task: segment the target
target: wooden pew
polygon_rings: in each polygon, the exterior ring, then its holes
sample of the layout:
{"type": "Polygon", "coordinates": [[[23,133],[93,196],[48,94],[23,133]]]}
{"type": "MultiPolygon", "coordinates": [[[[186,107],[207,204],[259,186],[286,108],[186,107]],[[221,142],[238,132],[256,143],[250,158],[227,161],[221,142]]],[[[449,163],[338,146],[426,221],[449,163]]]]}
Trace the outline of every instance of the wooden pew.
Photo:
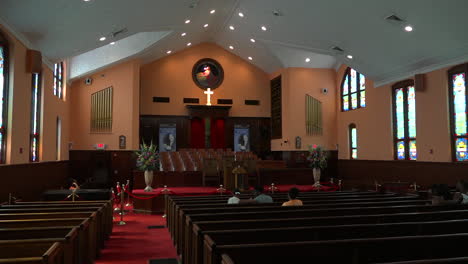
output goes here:
{"type": "Polygon", "coordinates": [[[345,225],[331,226],[299,227],[258,229],[230,230],[209,231],[204,233],[204,243],[203,258],[197,256],[198,263],[209,263],[219,263],[221,260],[221,256],[216,248],[222,245],[253,244],[304,241],[335,240],[386,237],[427,235],[433,235],[463,233],[468,233],[468,220],[461,220],[438,221],[428,222],[416,222],[398,223],[378,224],[345,225]]]}
{"type": "Polygon", "coordinates": [[[89,201],[69,202],[65,201],[53,202],[23,202],[17,203],[13,205],[6,205],[0,206],[0,211],[3,209],[11,209],[34,208],[55,208],[52,210],[60,211],[64,208],[70,208],[72,212],[76,208],[93,207],[100,207],[99,212],[102,212],[105,226],[104,234],[106,239],[110,237],[113,227],[113,208],[112,203],[109,199],[104,201],[89,201]]]}
{"type": "Polygon", "coordinates": [[[383,264],[442,264],[461,263],[468,263],[468,257],[461,257],[457,258],[451,258],[431,259],[420,260],[406,261],[390,262],[380,263],[383,264]]]}
{"type": "Polygon", "coordinates": [[[6,240],[0,241],[0,263],[7,263],[48,264],[60,264],[67,263],[64,256],[64,251],[62,241],[55,239],[30,239],[26,240],[12,240],[10,241],[6,240]]]}
{"type": "Polygon", "coordinates": [[[334,240],[280,243],[249,244],[235,245],[225,245],[217,247],[221,253],[229,256],[231,262],[223,262],[234,264],[283,263],[301,263],[308,261],[315,263],[343,263],[356,264],[379,263],[393,261],[413,260],[429,258],[465,257],[466,253],[463,249],[468,241],[468,233],[460,233],[460,234],[416,236],[362,239],[334,240]]]}
{"type": "Polygon", "coordinates": [[[67,226],[77,226],[79,230],[79,244],[80,252],[84,252],[82,257],[89,261],[85,263],[93,263],[95,258],[99,255],[99,249],[96,245],[96,234],[95,225],[93,225],[90,217],[86,218],[69,218],[47,219],[34,219],[12,220],[0,220],[0,229],[28,228],[35,227],[35,228],[44,227],[67,226]]]}
{"type": "Polygon", "coordinates": [[[103,233],[99,231],[103,229],[102,219],[99,218],[96,212],[92,211],[80,211],[78,212],[45,212],[23,213],[15,213],[13,214],[0,212],[0,220],[14,220],[37,219],[53,219],[76,218],[85,218],[90,217],[90,222],[91,228],[96,231],[90,237],[94,239],[99,248],[104,248],[104,238],[103,233]]]}
{"type": "Polygon", "coordinates": [[[86,240],[80,244],[81,240],[85,239],[84,235],[79,233],[79,227],[75,226],[57,226],[55,227],[40,227],[22,228],[18,228],[0,229],[0,240],[21,240],[28,239],[51,238],[65,238],[65,244],[64,246],[65,250],[64,254],[66,256],[71,254],[71,257],[65,257],[68,259],[72,259],[74,264],[86,263],[90,263],[88,259],[84,258],[87,256],[87,251],[86,247],[81,248],[80,245],[85,246],[86,240]]]}
{"type": "Polygon", "coordinates": [[[408,222],[430,221],[466,219],[468,216],[468,212],[466,209],[458,210],[450,210],[451,207],[437,207],[441,211],[429,212],[393,213],[386,214],[360,215],[324,217],[278,218],[271,218],[267,220],[263,219],[255,219],[232,221],[214,221],[194,222],[191,240],[191,244],[187,246],[193,250],[184,252],[184,257],[194,260],[194,256],[201,256],[202,252],[203,244],[202,232],[221,230],[259,229],[264,228],[277,228],[296,227],[300,226],[304,227],[343,225],[370,224],[408,222]]]}

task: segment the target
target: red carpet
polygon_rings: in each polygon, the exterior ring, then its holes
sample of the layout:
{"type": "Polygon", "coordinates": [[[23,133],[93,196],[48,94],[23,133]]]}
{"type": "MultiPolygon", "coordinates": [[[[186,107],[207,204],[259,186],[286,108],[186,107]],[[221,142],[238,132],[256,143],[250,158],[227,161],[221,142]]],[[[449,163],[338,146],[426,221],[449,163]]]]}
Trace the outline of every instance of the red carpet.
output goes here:
{"type": "Polygon", "coordinates": [[[124,221],[128,224],[121,226],[117,225],[120,218],[116,213],[115,217],[113,233],[110,240],[106,242],[106,247],[102,252],[101,256],[96,262],[96,264],[113,264],[117,263],[128,264],[147,264],[149,259],[170,258],[176,258],[177,255],[167,228],[157,229],[148,229],[148,226],[166,225],[166,220],[159,215],[143,215],[130,213],[124,216],[124,221]]]}

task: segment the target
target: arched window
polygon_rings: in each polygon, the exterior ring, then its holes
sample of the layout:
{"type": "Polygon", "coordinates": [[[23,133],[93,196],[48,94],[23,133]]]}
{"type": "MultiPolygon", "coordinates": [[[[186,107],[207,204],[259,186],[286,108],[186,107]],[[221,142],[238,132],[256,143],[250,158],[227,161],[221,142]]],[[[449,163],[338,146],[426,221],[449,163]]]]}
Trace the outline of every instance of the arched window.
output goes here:
{"type": "Polygon", "coordinates": [[[452,156],[454,161],[468,161],[467,145],[468,141],[467,121],[467,92],[466,90],[467,82],[466,78],[468,73],[468,63],[463,65],[460,65],[453,68],[448,71],[449,89],[450,120],[451,127],[452,149],[452,156]]]}
{"type": "Polygon", "coordinates": [[[6,159],[6,140],[8,113],[7,114],[8,106],[8,67],[9,63],[8,50],[8,44],[7,40],[0,31],[0,164],[5,163],[6,159]]]}
{"type": "Polygon", "coordinates": [[[358,158],[358,154],[357,135],[357,129],[355,124],[350,124],[349,127],[349,143],[350,155],[350,159],[356,159],[358,158]]]}
{"type": "Polygon", "coordinates": [[[341,107],[342,111],[346,111],[353,110],[360,108],[364,108],[366,105],[366,93],[365,76],[359,73],[352,68],[348,68],[345,72],[342,82],[341,89],[341,107]]]}
{"type": "Polygon", "coordinates": [[[64,77],[64,71],[63,62],[59,62],[59,63],[54,64],[54,95],[58,97],[58,98],[62,98],[63,96],[63,85],[64,80],[63,75],[64,77]]]}
{"type": "Polygon", "coordinates": [[[41,105],[41,73],[32,73],[32,89],[31,112],[31,123],[30,146],[30,161],[35,162],[39,161],[39,155],[40,133],[40,119],[41,113],[40,115],[41,105]]]}
{"type": "Polygon", "coordinates": [[[394,156],[395,160],[417,160],[416,133],[416,110],[415,89],[413,80],[407,80],[398,83],[392,86],[393,90],[393,119],[394,141],[394,156]]]}

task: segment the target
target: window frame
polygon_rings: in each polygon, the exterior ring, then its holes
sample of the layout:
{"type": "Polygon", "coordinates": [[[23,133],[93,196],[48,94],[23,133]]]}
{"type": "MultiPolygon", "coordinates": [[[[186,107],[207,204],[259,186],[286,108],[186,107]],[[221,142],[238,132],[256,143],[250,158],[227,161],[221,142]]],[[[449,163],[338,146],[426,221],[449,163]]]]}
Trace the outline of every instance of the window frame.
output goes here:
{"type": "Polygon", "coordinates": [[[413,138],[409,138],[409,127],[408,122],[409,124],[408,111],[408,87],[413,86],[416,94],[416,90],[415,83],[413,79],[409,79],[402,81],[398,82],[392,85],[392,105],[393,127],[393,142],[394,156],[394,160],[399,161],[416,161],[418,160],[410,160],[410,142],[414,140],[417,142],[417,135],[413,138]],[[404,139],[398,139],[398,129],[396,111],[396,101],[395,97],[397,89],[400,89],[403,88],[404,100],[404,105],[403,103],[404,111],[404,128],[405,132],[404,139]],[[398,155],[397,142],[400,142],[403,141],[405,145],[405,159],[403,160],[398,159],[398,155]]]}
{"type": "Polygon", "coordinates": [[[448,88],[449,93],[448,95],[449,103],[448,101],[449,107],[450,135],[451,142],[450,146],[451,146],[452,161],[459,163],[467,163],[468,160],[464,161],[457,161],[456,154],[456,145],[455,141],[459,138],[466,138],[468,141],[468,130],[467,135],[463,136],[456,136],[455,129],[456,131],[455,122],[455,104],[453,96],[453,83],[452,79],[453,75],[459,74],[461,73],[465,73],[465,100],[466,104],[465,108],[467,128],[468,128],[468,63],[464,64],[458,65],[451,68],[447,71],[448,79],[448,88]]]}
{"type": "Polygon", "coordinates": [[[0,132],[2,135],[2,141],[0,142],[1,146],[0,151],[0,164],[5,164],[6,162],[7,132],[8,134],[8,114],[9,92],[9,43],[7,39],[4,34],[0,30],[0,46],[2,46],[4,53],[3,62],[3,66],[4,86],[3,95],[0,95],[0,98],[3,97],[4,101],[2,105],[2,112],[3,128],[0,128],[0,132]]]}
{"type": "Polygon", "coordinates": [[[357,131],[357,126],[353,123],[348,126],[348,130],[349,146],[349,154],[350,160],[356,160],[358,159],[358,155],[357,158],[353,158],[353,150],[356,149],[356,153],[358,152],[358,148],[357,131]],[[356,146],[354,149],[353,145],[352,130],[352,129],[356,129],[356,146]]]}
{"type": "Polygon", "coordinates": [[[41,119],[42,97],[42,72],[37,73],[32,73],[31,84],[31,102],[30,125],[30,145],[29,158],[30,162],[40,162],[39,152],[40,147],[41,125],[41,119]],[[38,75],[37,86],[37,118],[38,119],[34,120],[34,103],[35,103],[33,94],[35,87],[35,75],[38,75]],[[37,142],[36,153],[37,160],[33,160],[33,141],[35,138],[37,142]],[[33,130],[34,124],[36,127],[37,132],[35,135],[33,130]],[[35,124],[34,121],[38,122],[35,124]]]}
{"type": "Polygon", "coordinates": [[[361,106],[361,93],[362,91],[366,92],[366,99],[367,97],[367,85],[364,90],[360,90],[360,78],[361,73],[350,67],[348,67],[344,73],[341,83],[340,88],[340,98],[341,112],[347,112],[364,108],[367,106],[367,100],[364,107],[361,106]],[[352,109],[351,94],[353,94],[351,91],[351,70],[357,71],[356,72],[357,76],[356,77],[356,87],[357,91],[355,92],[357,95],[357,107],[354,109],[352,109]],[[348,89],[348,94],[344,95],[344,92],[343,85],[345,81],[348,76],[349,76],[348,89]],[[344,110],[344,100],[343,98],[347,95],[349,104],[349,108],[348,110],[344,110]]]}

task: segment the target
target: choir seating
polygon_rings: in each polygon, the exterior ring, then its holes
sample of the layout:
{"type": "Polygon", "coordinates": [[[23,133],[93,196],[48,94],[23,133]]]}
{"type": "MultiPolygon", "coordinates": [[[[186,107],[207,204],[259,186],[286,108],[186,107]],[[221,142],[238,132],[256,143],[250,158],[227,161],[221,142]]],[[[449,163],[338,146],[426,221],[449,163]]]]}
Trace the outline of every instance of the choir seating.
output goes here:
{"type": "MultiPolygon", "coordinates": [[[[183,262],[192,264],[205,263],[301,263],[308,260],[318,263],[457,263],[463,263],[468,254],[464,253],[463,246],[468,240],[467,218],[468,214],[468,205],[458,205],[432,206],[428,200],[409,194],[366,192],[338,192],[334,193],[301,193],[300,198],[305,204],[301,207],[280,207],[281,203],[287,200],[286,195],[281,193],[272,194],[274,204],[251,204],[227,205],[228,196],[194,197],[193,198],[169,196],[166,203],[168,216],[167,222],[170,233],[183,262]],[[446,259],[454,262],[442,262],[446,259]]],[[[241,199],[249,199],[249,194],[242,194],[241,199]]]]}
{"type": "Polygon", "coordinates": [[[102,201],[70,202],[63,201],[59,202],[20,202],[10,205],[0,205],[0,263],[39,263],[92,264],[100,254],[100,250],[104,247],[104,241],[110,237],[113,222],[112,217],[113,211],[111,201],[102,201]]]}

